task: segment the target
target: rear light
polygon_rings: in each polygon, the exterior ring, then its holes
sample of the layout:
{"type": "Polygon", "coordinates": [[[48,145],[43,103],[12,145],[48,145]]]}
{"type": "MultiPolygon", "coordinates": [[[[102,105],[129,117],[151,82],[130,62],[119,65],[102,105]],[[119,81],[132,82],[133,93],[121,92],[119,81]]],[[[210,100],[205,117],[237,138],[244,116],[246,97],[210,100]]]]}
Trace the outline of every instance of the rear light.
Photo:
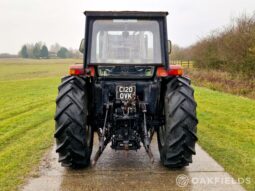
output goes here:
{"type": "Polygon", "coordinates": [[[173,76],[179,76],[183,75],[183,68],[179,65],[170,65],[170,69],[168,71],[168,75],[173,76]]]}
{"type": "Polygon", "coordinates": [[[85,74],[85,70],[84,69],[83,64],[78,64],[74,65],[71,65],[69,68],[69,74],[72,75],[84,75],[85,74]]]}
{"type": "Polygon", "coordinates": [[[160,77],[175,76],[179,76],[183,75],[183,68],[181,66],[177,65],[171,65],[169,69],[165,69],[164,67],[158,67],[157,70],[157,76],[160,77]]]}
{"type": "Polygon", "coordinates": [[[93,76],[95,75],[95,71],[94,67],[91,66],[85,69],[84,70],[84,65],[82,64],[74,64],[76,65],[71,65],[69,68],[69,74],[72,75],[80,75],[93,76]]]}
{"type": "Polygon", "coordinates": [[[167,77],[168,75],[168,71],[163,67],[158,67],[157,70],[157,76],[160,77],[167,77]]]}

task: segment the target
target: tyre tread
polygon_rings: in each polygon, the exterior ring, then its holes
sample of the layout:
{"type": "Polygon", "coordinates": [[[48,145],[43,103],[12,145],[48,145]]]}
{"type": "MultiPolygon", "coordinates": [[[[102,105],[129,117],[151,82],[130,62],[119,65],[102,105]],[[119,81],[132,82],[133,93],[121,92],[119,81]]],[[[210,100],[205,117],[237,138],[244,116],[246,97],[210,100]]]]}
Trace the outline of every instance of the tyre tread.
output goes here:
{"type": "Polygon", "coordinates": [[[74,168],[80,168],[87,167],[90,163],[90,157],[92,148],[90,148],[90,145],[87,145],[85,133],[86,118],[85,115],[87,111],[87,107],[85,103],[86,97],[86,83],[84,78],[76,76],[67,76],[62,79],[62,83],[58,86],[59,94],[56,99],[56,112],[55,116],[56,126],[56,130],[54,136],[57,142],[57,147],[56,152],[59,153],[59,162],[61,162],[62,166],[74,168]]]}
{"type": "MultiPolygon", "coordinates": [[[[166,121],[166,128],[167,128],[164,142],[166,143],[164,145],[160,145],[160,141],[158,141],[161,158],[162,163],[166,166],[170,168],[180,168],[186,166],[192,162],[192,157],[195,153],[195,142],[197,141],[196,130],[198,121],[196,115],[196,107],[197,105],[194,99],[194,91],[190,84],[190,79],[183,77],[177,77],[168,82],[167,87],[165,102],[165,109],[166,113],[168,113],[166,121]]],[[[158,139],[160,138],[158,135],[158,139]]]]}

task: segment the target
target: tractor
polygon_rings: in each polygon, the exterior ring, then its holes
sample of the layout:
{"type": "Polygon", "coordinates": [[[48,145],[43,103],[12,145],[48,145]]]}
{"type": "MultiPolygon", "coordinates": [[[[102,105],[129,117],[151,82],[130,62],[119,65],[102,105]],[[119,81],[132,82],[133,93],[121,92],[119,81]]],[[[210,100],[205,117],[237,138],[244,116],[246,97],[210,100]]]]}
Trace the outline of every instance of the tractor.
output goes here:
{"type": "Polygon", "coordinates": [[[192,157],[195,153],[196,134],[198,121],[196,115],[196,103],[194,99],[194,92],[189,78],[185,77],[181,66],[169,64],[169,56],[171,52],[171,43],[168,39],[167,30],[167,12],[110,11],[85,11],[86,20],[85,25],[85,36],[80,45],[80,50],[83,54],[83,64],[75,64],[69,67],[69,75],[62,78],[56,102],[55,125],[56,151],[59,155],[59,162],[65,167],[69,167],[74,169],[87,167],[96,163],[109,143],[113,150],[137,151],[143,146],[152,163],[154,159],[151,149],[151,143],[154,134],[157,134],[158,147],[162,165],[171,168],[182,168],[192,163],[192,157]],[[98,139],[98,148],[91,159],[94,134],[98,139]]]}

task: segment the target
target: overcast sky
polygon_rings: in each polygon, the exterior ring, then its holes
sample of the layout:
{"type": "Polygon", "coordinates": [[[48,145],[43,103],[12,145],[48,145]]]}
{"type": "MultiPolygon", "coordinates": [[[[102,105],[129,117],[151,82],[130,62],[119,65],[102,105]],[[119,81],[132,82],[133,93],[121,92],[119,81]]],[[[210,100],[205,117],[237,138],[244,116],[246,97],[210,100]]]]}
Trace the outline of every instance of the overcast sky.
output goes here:
{"type": "Polygon", "coordinates": [[[49,46],[56,42],[68,48],[78,48],[84,32],[84,19],[83,10],[126,10],[159,11],[169,11],[168,22],[168,36],[174,43],[182,46],[186,46],[190,45],[213,30],[224,26],[231,22],[232,18],[239,16],[243,13],[252,14],[255,10],[255,0],[0,0],[0,52],[17,53],[23,44],[28,43],[34,43],[38,41],[44,42],[49,46]]]}

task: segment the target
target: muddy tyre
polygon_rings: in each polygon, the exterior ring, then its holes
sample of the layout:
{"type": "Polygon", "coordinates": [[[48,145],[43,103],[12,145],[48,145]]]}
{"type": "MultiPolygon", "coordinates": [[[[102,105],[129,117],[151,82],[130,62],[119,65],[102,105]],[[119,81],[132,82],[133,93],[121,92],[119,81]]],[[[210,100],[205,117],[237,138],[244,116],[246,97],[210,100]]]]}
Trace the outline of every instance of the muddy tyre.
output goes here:
{"type": "Polygon", "coordinates": [[[90,158],[92,150],[93,140],[93,132],[91,126],[89,126],[87,122],[88,110],[88,100],[86,90],[86,84],[84,79],[80,77],[74,76],[67,76],[62,79],[62,82],[59,87],[59,92],[58,96],[56,100],[56,107],[55,122],[56,128],[55,135],[57,146],[56,151],[59,155],[59,161],[62,165],[62,166],[74,168],[80,168],[87,167],[90,163],[90,158]]]}
{"type": "Polygon", "coordinates": [[[194,100],[194,91],[190,85],[190,80],[184,77],[175,77],[167,84],[167,88],[164,101],[164,105],[165,125],[159,127],[157,134],[158,138],[158,143],[160,154],[161,161],[164,166],[171,168],[181,168],[187,165],[192,162],[192,155],[195,154],[195,143],[197,140],[196,134],[198,121],[196,115],[196,103],[194,100]]]}

